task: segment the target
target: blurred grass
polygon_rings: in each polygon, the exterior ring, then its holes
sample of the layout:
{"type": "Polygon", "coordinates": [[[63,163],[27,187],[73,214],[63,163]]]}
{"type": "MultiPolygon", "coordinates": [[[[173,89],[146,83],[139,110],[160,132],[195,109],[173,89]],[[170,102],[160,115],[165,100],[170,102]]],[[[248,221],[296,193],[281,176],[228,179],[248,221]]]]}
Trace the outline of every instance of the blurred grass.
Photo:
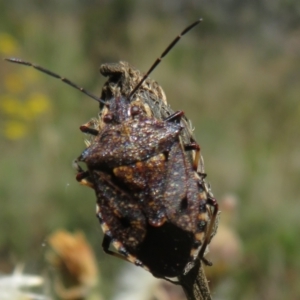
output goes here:
{"type": "MultiPolygon", "coordinates": [[[[78,1],[50,2],[28,1],[19,7],[16,0],[1,4],[0,52],[3,57],[17,56],[41,65],[71,79],[99,95],[104,79],[99,76],[98,68],[101,63],[125,59],[144,72],[178,32],[199,16],[205,16],[205,22],[186,36],[154,72],[151,76],[162,85],[174,110],[182,109],[193,122],[197,139],[201,146],[209,181],[217,198],[227,193],[233,193],[240,199],[238,224],[237,229],[244,243],[245,259],[234,276],[236,284],[230,295],[230,299],[295,299],[299,296],[300,262],[298,252],[299,244],[300,141],[299,137],[300,119],[300,29],[297,20],[297,5],[292,1],[278,19],[278,7],[256,7],[246,0],[242,8],[235,1],[222,6],[214,4],[196,4],[192,1],[155,2],[122,1],[105,1],[98,4],[91,0],[83,4],[78,1]]],[[[45,268],[42,258],[45,250],[42,245],[47,235],[57,228],[83,229],[97,253],[106,295],[113,290],[112,279],[120,262],[103,254],[101,247],[102,232],[94,215],[95,197],[93,191],[80,186],[75,180],[71,163],[84,149],[83,136],[77,128],[98,113],[97,104],[75,90],[36,71],[2,61],[0,69],[1,82],[0,111],[1,136],[0,183],[0,271],[4,272],[17,262],[40,262],[27,265],[27,269],[40,270],[45,268]],[[24,119],[26,104],[31,95],[44,97],[49,106],[42,112],[24,119]],[[5,130],[7,122],[22,122],[27,133],[12,140],[5,130]],[[16,104],[10,114],[4,109],[5,97],[11,97],[16,104]]]]}

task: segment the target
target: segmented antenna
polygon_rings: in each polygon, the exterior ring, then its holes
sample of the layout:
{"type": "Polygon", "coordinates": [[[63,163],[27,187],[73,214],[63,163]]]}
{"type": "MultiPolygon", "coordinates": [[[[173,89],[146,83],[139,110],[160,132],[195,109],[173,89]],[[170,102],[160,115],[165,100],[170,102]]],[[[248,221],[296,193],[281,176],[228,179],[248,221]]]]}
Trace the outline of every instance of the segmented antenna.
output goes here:
{"type": "MultiPolygon", "coordinates": [[[[55,78],[59,79],[65,83],[80,91],[98,102],[105,105],[106,102],[85,89],[79,86],[73,82],[68,79],[57,74],[49,70],[35,64],[28,62],[22,60],[18,58],[5,58],[5,60],[14,63],[32,67],[55,78]]],[[[163,52],[159,58],[157,58],[153,64],[137,85],[132,90],[129,95],[129,99],[133,98],[132,97],[141,86],[143,83],[162,60],[177,43],[182,37],[184,35],[200,23],[203,19],[201,18],[196,21],[184,29],[168,46],[163,52]]]]}
{"type": "Polygon", "coordinates": [[[131,98],[141,86],[143,83],[149,76],[152,72],[162,60],[168,53],[177,43],[181,38],[184,35],[201,22],[204,20],[201,18],[196,21],[183,30],[169,45],[163,52],[160,57],[156,59],[156,60],[141,80],[130,93],[129,95],[129,99],[131,99],[131,98]]]}
{"type": "Polygon", "coordinates": [[[104,104],[106,104],[106,102],[98,97],[94,95],[85,89],[79,86],[73,82],[68,79],[57,74],[53,72],[35,64],[28,62],[22,60],[18,58],[5,58],[5,60],[10,62],[23,65],[32,67],[55,78],[62,80],[65,83],[80,91],[86,95],[92,98],[98,102],[104,104]]]}

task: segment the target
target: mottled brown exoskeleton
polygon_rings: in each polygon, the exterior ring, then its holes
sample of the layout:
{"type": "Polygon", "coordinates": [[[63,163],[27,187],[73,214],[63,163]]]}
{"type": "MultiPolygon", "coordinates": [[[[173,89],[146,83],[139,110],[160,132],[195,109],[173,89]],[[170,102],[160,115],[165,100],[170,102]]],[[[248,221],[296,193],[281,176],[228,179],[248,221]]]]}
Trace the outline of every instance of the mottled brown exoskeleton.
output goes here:
{"type": "Polygon", "coordinates": [[[167,103],[165,95],[161,87],[148,77],[152,71],[182,36],[202,20],[198,20],[186,28],[167,48],[144,76],[126,62],[101,65],[100,72],[109,78],[103,88],[100,99],[66,79],[39,66],[16,59],[9,59],[9,61],[31,66],[50,75],[60,79],[100,102],[99,118],[82,125],[80,129],[91,136],[87,142],[87,147],[74,163],[78,171],[77,180],[95,190],[97,199],[97,216],[104,232],[103,248],[105,252],[125,259],[150,271],[154,276],[164,278],[186,274],[193,266],[195,260],[199,257],[207,262],[203,257],[204,253],[213,233],[213,226],[218,210],[217,204],[204,180],[205,176],[199,146],[193,138],[190,124],[182,112],[173,112],[167,103]],[[84,162],[87,166],[86,172],[79,166],[78,162],[84,162]],[[108,250],[111,242],[119,253],[108,250]],[[213,212],[208,206],[214,206],[213,212]]]}

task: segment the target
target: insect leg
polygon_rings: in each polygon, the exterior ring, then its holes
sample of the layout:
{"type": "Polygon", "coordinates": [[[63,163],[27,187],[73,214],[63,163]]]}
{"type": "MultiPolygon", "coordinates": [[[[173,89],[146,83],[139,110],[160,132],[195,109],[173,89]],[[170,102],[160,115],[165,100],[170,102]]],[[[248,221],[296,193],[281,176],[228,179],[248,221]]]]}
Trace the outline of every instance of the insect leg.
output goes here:
{"type": "Polygon", "coordinates": [[[178,111],[176,112],[164,119],[164,121],[168,122],[172,122],[175,121],[180,120],[183,115],[184,115],[184,112],[182,111],[178,111]]]}
{"type": "Polygon", "coordinates": [[[191,138],[191,143],[186,145],[184,145],[185,150],[188,151],[194,150],[195,152],[195,156],[193,162],[193,168],[196,172],[198,168],[198,165],[200,157],[200,145],[194,141],[195,140],[191,138]]]}
{"type": "Polygon", "coordinates": [[[99,131],[93,128],[87,127],[89,126],[82,125],[78,128],[84,133],[86,133],[96,136],[99,134],[99,131]]]}
{"type": "Polygon", "coordinates": [[[199,253],[199,257],[204,263],[208,265],[212,265],[213,264],[204,258],[205,251],[207,247],[211,240],[211,235],[213,231],[213,230],[217,215],[219,211],[219,206],[217,200],[214,198],[209,197],[206,204],[213,207],[214,208],[210,222],[209,227],[206,233],[205,239],[199,253]]]}
{"type": "MultiPolygon", "coordinates": [[[[186,145],[184,145],[185,150],[188,151],[194,150],[195,152],[195,157],[193,161],[193,168],[196,172],[197,170],[200,157],[200,147],[198,143],[192,138],[191,139],[191,143],[186,145]]],[[[171,122],[180,120],[184,113],[183,111],[177,111],[165,119],[164,120],[164,121],[171,122]]]]}
{"type": "MultiPolygon", "coordinates": [[[[112,256],[119,258],[123,260],[134,264],[143,268],[148,271],[150,270],[147,267],[143,265],[143,263],[134,256],[129,253],[122,244],[122,243],[115,240],[106,232],[103,239],[102,246],[104,252],[112,256]],[[110,250],[109,248],[111,243],[113,243],[114,247],[118,250],[118,253],[110,250]]],[[[101,224],[101,221],[98,213],[98,218],[101,224]]]]}
{"type": "Polygon", "coordinates": [[[111,180],[111,176],[105,173],[95,170],[91,170],[93,181],[95,184],[95,188],[97,199],[97,203],[96,214],[99,220],[104,233],[103,248],[105,252],[109,254],[130,262],[149,271],[149,270],[136,256],[134,250],[143,240],[146,233],[145,230],[145,225],[146,221],[144,216],[139,207],[128,194],[118,187],[111,180]],[[108,249],[111,243],[118,252],[117,253],[108,249]]]}
{"type": "Polygon", "coordinates": [[[79,183],[88,187],[93,188],[94,188],[94,185],[91,180],[90,176],[90,172],[88,171],[84,171],[78,163],[78,162],[76,159],[73,163],[73,167],[77,170],[76,179],[79,183]]]}
{"type": "MultiPolygon", "coordinates": [[[[107,234],[105,234],[103,240],[102,245],[102,249],[103,247],[104,252],[108,254],[119,258],[123,260],[127,261],[126,256],[127,258],[128,254],[126,250],[122,252],[123,255],[120,254],[110,250],[109,248],[111,243],[112,243],[113,239],[107,234]]],[[[122,251],[120,250],[119,250],[120,252],[122,251]]]]}

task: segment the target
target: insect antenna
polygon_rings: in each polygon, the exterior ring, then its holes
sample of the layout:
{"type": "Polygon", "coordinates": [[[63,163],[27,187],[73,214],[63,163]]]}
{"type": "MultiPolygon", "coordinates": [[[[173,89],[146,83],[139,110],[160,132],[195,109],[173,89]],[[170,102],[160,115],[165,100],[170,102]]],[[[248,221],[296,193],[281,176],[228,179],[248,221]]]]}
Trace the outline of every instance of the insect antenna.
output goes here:
{"type": "Polygon", "coordinates": [[[65,83],[80,91],[86,95],[92,98],[98,102],[104,104],[106,104],[106,102],[98,97],[94,95],[85,89],[79,86],[73,82],[68,79],[57,74],[53,72],[35,64],[28,62],[22,60],[18,58],[5,58],[5,60],[10,62],[23,65],[32,67],[55,78],[59,79],[65,83]]]}
{"type": "Polygon", "coordinates": [[[129,100],[133,96],[143,83],[149,76],[152,72],[162,60],[168,53],[177,43],[181,38],[184,35],[201,22],[202,22],[203,19],[201,18],[199,19],[187,27],[173,40],[163,52],[159,58],[157,58],[153,64],[147,72],[140,81],[129,94],[129,100]]]}

